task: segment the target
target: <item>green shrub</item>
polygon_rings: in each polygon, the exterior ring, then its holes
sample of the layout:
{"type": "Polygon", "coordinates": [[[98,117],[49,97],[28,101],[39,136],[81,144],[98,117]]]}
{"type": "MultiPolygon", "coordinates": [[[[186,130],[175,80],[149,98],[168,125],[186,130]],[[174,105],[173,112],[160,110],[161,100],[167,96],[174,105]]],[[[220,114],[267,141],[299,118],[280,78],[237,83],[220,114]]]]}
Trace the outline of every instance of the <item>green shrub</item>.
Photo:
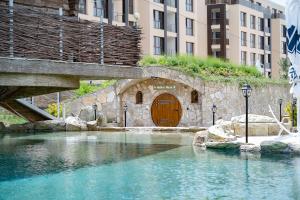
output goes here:
{"type": "Polygon", "coordinates": [[[287,80],[275,80],[266,78],[258,71],[256,67],[250,66],[240,65],[234,64],[224,60],[212,57],[202,58],[194,56],[184,55],[178,55],[176,56],[146,56],[138,63],[142,66],[155,66],[166,67],[180,71],[193,76],[197,76],[207,81],[233,82],[237,82],[241,85],[244,83],[248,83],[254,86],[259,86],[267,83],[278,84],[288,84],[287,80]]]}
{"type": "MultiPolygon", "coordinates": [[[[55,103],[51,103],[53,104],[49,104],[46,110],[47,112],[53,116],[57,117],[58,116],[57,109],[57,104],[55,103]]],[[[62,116],[62,106],[60,106],[60,116],[62,116]]]]}
{"type": "Polygon", "coordinates": [[[80,84],[80,88],[75,91],[76,96],[79,97],[89,94],[91,94],[101,89],[107,88],[108,87],[112,85],[117,81],[113,80],[106,80],[108,81],[104,81],[100,84],[92,84],[85,82],[81,82],[80,84]]]}
{"type": "Polygon", "coordinates": [[[290,120],[294,119],[294,125],[297,126],[297,109],[295,105],[294,112],[294,118],[291,116],[293,116],[292,107],[292,103],[290,102],[286,105],[285,110],[285,112],[288,113],[290,120]]]}
{"type": "Polygon", "coordinates": [[[15,116],[17,115],[7,114],[6,113],[4,114],[0,113],[0,122],[2,122],[6,125],[17,124],[22,124],[27,122],[27,120],[21,117],[15,116]]]}

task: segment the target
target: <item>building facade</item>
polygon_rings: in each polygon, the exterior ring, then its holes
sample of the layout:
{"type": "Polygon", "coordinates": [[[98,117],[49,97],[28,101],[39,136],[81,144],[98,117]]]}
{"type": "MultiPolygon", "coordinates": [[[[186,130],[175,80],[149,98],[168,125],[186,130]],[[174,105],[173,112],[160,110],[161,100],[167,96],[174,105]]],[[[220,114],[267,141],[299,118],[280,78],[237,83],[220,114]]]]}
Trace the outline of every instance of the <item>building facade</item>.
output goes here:
{"type": "MultiPolygon", "coordinates": [[[[280,69],[279,62],[281,58],[286,58],[286,47],[284,7],[267,0],[200,0],[102,0],[102,4],[104,9],[104,22],[119,25],[139,25],[142,29],[143,36],[142,43],[142,51],[143,55],[161,55],[190,54],[202,57],[213,56],[227,59],[237,64],[242,64],[260,67],[262,72],[267,76],[275,78],[280,78],[280,69]]],[[[79,18],[98,21],[101,11],[100,0],[79,0],[79,18]]]]}

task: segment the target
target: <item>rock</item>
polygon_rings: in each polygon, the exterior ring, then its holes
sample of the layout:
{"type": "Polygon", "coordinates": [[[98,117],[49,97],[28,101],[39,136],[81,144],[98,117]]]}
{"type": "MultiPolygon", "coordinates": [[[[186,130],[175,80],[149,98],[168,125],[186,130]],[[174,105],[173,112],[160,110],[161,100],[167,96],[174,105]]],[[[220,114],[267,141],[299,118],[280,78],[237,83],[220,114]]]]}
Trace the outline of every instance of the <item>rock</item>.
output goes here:
{"type": "Polygon", "coordinates": [[[10,125],[7,127],[6,128],[7,131],[12,132],[34,132],[34,124],[29,122],[28,123],[20,124],[14,124],[10,125]]]}
{"type": "Polygon", "coordinates": [[[266,153],[287,153],[291,152],[291,149],[290,149],[288,144],[280,141],[274,141],[276,140],[271,141],[271,140],[269,141],[263,141],[260,146],[261,146],[261,152],[266,153]]]}
{"type": "Polygon", "coordinates": [[[193,145],[198,146],[204,146],[207,141],[208,135],[208,131],[199,131],[201,132],[197,132],[194,137],[193,141],[193,145]]]}
{"type": "Polygon", "coordinates": [[[76,117],[69,117],[65,120],[66,126],[66,131],[86,131],[88,130],[86,122],[81,120],[80,118],[76,117]]]}
{"type": "MultiPolygon", "coordinates": [[[[251,123],[276,123],[275,119],[272,118],[267,116],[259,115],[249,114],[248,117],[248,122],[251,123]]],[[[245,121],[246,115],[242,115],[240,116],[232,117],[231,120],[232,123],[245,123],[246,119],[245,121]]]]}
{"type": "Polygon", "coordinates": [[[300,144],[298,143],[299,144],[293,143],[289,143],[288,146],[289,144],[289,149],[290,149],[292,153],[299,155],[300,155],[300,144]]]}
{"type": "Polygon", "coordinates": [[[215,149],[220,149],[235,150],[239,149],[242,143],[236,142],[207,142],[206,144],[206,148],[215,149]]]}
{"type": "MultiPolygon", "coordinates": [[[[82,120],[85,121],[91,121],[95,120],[95,111],[92,106],[87,106],[81,109],[78,117],[82,120]]],[[[97,116],[97,113],[96,114],[97,116]]]]}
{"type": "Polygon", "coordinates": [[[2,122],[0,122],[0,131],[3,130],[7,129],[6,128],[5,124],[2,122]]]}
{"type": "Polygon", "coordinates": [[[225,132],[225,131],[222,126],[223,125],[217,125],[210,127],[208,130],[208,141],[219,142],[225,142],[232,141],[236,140],[236,137],[230,135],[230,133],[225,132]]]}
{"type": "Polygon", "coordinates": [[[248,144],[244,144],[240,146],[240,151],[243,152],[249,152],[253,153],[260,152],[261,148],[260,145],[248,144]]]}
{"type": "Polygon", "coordinates": [[[60,120],[48,120],[46,121],[35,122],[34,125],[34,130],[37,131],[66,131],[66,123],[64,121],[60,120]]]}
{"type": "Polygon", "coordinates": [[[97,126],[98,128],[97,121],[89,121],[91,122],[87,122],[87,127],[88,131],[97,131],[97,126]]]}

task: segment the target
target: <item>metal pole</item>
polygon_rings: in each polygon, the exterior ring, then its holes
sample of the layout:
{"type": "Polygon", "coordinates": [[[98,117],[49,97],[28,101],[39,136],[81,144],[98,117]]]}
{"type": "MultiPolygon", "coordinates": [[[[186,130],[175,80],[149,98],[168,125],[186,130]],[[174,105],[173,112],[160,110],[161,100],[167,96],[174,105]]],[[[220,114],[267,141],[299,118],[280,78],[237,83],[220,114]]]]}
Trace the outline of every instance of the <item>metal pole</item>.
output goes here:
{"type": "Polygon", "coordinates": [[[282,120],[282,104],[280,102],[280,116],[279,117],[281,123],[282,120]]]}
{"type": "Polygon", "coordinates": [[[215,112],[213,112],[213,125],[215,125],[215,112]]]}
{"type": "Polygon", "coordinates": [[[124,114],[124,126],[127,127],[127,113],[125,109],[124,114]]]}
{"type": "Polygon", "coordinates": [[[248,143],[248,96],[246,96],[246,143],[248,143]]]}
{"type": "Polygon", "coordinates": [[[14,21],[13,17],[14,11],[14,0],[9,0],[9,53],[10,57],[14,57],[14,21]]]}
{"type": "Polygon", "coordinates": [[[295,124],[294,121],[294,108],[295,104],[294,106],[294,101],[293,99],[292,106],[292,126],[293,128],[295,124]]]}
{"type": "Polygon", "coordinates": [[[100,0],[100,40],[99,38],[100,42],[100,59],[99,61],[102,66],[104,63],[104,28],[103,19],[104,11],[103,7],[102,0],[100,0]]]}
{"type": "Polygon", "coordinates": [[[97,111],[98,110],[94,109],[94,116],[95,122],[97,119],[97,111]]]}
{"type": "MultiPolygon", "coordinates": [[[[60,38],[59,43],[59,51],[60,59],[63,60],[63,29],[62,25],[63,19],[62,20],[63,12],[63,8],[59,8],[60,25],[59,38],[60,38]]],[[[59,120],[60,116],[60,92],[57,92],[57,117],[59,120]]]]}

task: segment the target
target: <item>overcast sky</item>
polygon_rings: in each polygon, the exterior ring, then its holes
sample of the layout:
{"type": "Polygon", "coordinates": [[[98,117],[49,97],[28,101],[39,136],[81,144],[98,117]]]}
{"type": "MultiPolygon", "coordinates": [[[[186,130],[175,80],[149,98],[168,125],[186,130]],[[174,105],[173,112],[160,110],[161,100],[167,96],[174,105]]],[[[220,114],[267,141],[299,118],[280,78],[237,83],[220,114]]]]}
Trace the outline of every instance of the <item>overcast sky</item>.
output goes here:
{"type": "Polygon", "coordinates": [[[286,4],[286,0],[272,0],[272,1],[282,5],[285,5],[286,4]]]}

